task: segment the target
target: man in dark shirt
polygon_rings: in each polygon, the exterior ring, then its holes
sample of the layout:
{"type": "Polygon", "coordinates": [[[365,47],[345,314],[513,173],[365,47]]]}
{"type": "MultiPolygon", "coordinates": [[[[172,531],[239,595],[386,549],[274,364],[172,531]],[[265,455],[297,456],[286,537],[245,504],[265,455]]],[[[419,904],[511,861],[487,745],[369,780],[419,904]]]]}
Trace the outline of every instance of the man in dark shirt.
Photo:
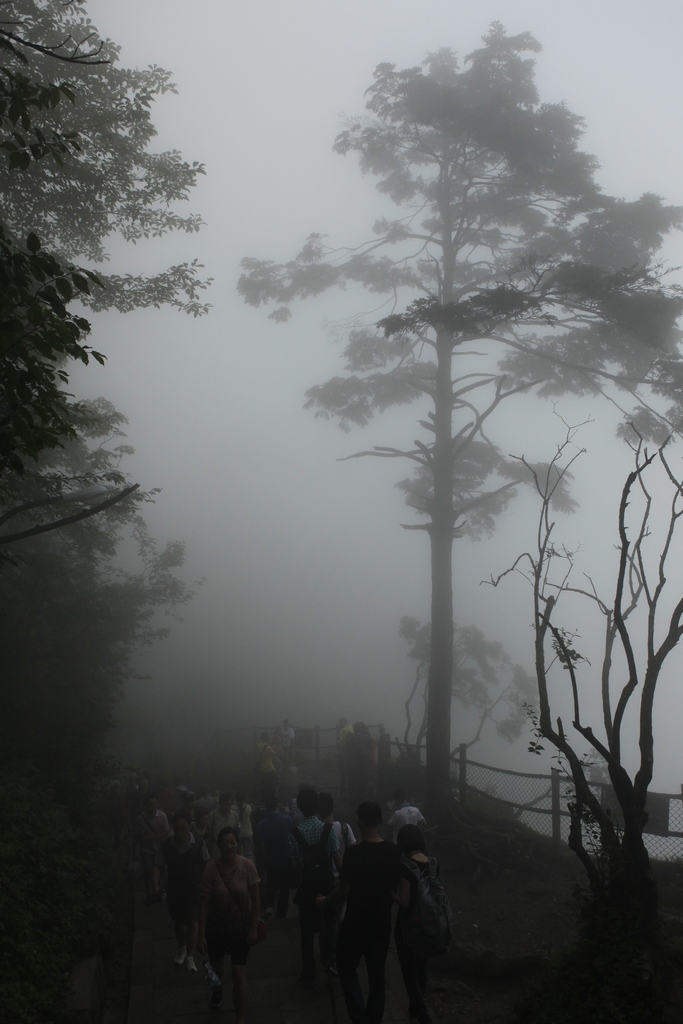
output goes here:
{"type": "Polygon", "coordinates": [[[392,907],[398,890],[400,874],[400,854],[395,844],[384,842],[379,833],[382,817],[381,807],[373,801],[359,804],[357,814],[362,840],[346,850],[339,876],[339,884],[329,896],[317,899],[319,904],[346,897],[347,903],[345,917],[340,927],[337,945],[337,966],[351,1024],[381,1024],[385,1000],[385,965],[390,936],[392,907]],[[363,999],[357,973],[361,957],[365,957],[368,979],[367,1004],[363,999]]]}
{"type": "Polygon", "coordinates": [[[295,899],[298,904],[302,958],[303,964],[300,979],[306,986],[314,984],[316,972],[314,953],[314,935],[318,925],[319,911],[317,905],[317,896],[328,894],[334,887],[331,864],[332,860],[340,867],[341,861],[337,836],[330,824],[324,824],[317,815],[318,793],[311,789],[304,789],[297,795],[297,806],[304,816],[303,822],[290,831],[288,839],[289,856],[292,870],[301,872],[301,880],[295,899]]]}
{"type": "Polygon", "coordinates": [[[274,907],[276,918],[286,918],[289,899],[289,863],[288,838],[292,825],[291,817],[278,813],[278,798],[273,794],[267,794],[264,799],[265,808],[268,813],[258,824],[255,835],[258,847],[262,852],[263,863],[265,868],[265,905],[264,918],[271,917],[274,907]]]}

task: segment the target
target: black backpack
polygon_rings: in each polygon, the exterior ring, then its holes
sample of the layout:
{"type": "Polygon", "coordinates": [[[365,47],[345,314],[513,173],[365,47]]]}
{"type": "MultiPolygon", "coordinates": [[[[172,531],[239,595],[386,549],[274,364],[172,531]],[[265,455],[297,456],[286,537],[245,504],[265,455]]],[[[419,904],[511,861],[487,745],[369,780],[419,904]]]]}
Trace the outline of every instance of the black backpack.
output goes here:
{"type": "Polygon", "coordinates": [[[419,866],[408,857],[402,856],[402,864],[409,868],[415,879],[416,885],[414,897],[409,908],[401,914],[400,927],[403,942],[419,957],[428,957],[442,954],[447,950],[451,940],[452,922],[452,914],[447,894],[437,875],[437,864],[435,858],[429,858],[428,872],[423,872],[419,866]]]}
{"type": "Polygon", "coordinates": [[[296,825],[291,831],[298,845],[302,864],[298,888],[300,893],[312,897],[329,894],[334,887],[334,881],[331,864],[331,857],[328,847],[332,824],[328,822],[324,826],[319,841],[314,845],[307,843],[296,825]]]}

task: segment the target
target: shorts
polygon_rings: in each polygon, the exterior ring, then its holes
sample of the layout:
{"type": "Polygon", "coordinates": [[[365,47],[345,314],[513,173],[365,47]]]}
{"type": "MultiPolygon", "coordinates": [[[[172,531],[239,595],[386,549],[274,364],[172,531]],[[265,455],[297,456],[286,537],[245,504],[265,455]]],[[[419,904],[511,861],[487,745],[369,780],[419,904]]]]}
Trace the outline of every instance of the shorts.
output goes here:
{"type": "Polygon", "coordinates": [[[226,929],[214,928],[207,927],[206,937],[208,957],[210,961],[214,963],[229,954],[233,966],[246,966],[248,958],[249,948],[247,933],[238,936],[226,929]]]}
{"type": "Polygon", "coordinates": [[[196,892],[189,892],[181,890],[176,892],[170,891],[167,894],[167,907],[170,915],[175,924],[182,924],[187,925],[198,920],[199,906],[199,898],[196,892]]]}

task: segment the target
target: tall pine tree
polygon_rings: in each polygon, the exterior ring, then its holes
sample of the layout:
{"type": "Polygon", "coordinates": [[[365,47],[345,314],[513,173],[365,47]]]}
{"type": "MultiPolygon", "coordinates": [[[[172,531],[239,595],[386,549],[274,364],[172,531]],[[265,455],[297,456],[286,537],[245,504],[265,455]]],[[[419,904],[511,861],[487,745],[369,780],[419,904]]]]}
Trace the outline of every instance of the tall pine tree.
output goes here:
{"type": "Polygon", "coordinates": [[[250,305],[273,304],[271,319],[287,320],[291,302],[354,282],[387,299],[394,309],[379,325],[354,324],[344,351],[345,373],[309,390],[307,405],[319,415],[338,418],[342,427],[367,424],[377,411],[419,400],[432,406],[420,424],[425,434],[410,450],[382,447],[358,454],[411,460],[417,471],[403,484],[408,502],[426,521],[408,528],[425,530],[430,537],[432,593],[427,743],[427,787],[432,805],[441,807],[450,799],[450,740],[453,621],[452,546],[456,534],[489,532],[520,481],[519,467],[507,461],[483,428],[507,397],[534,389],[541,395],[608,393],[644,431],[656,432],[683,424],[679,385],[683,380],[675,323],[683,305],[675,290],[664,288],[655,257],[665,235],[682,224],[683,212],[648,194],[632,203],[603,195],[595,180],[596,160],[578,149],[584,123],[563,104],[540,103],[534,82],[534,61],[524,55],[541,49],[530,33],[510,36],[495,22],[480,47],[461,63],[450,49],[431,54],[422,66],[403,70],[381,63],[367,94],[367,115],[350,119],[334,144],[339,154],[357,153],[362,172],[375,176],[378,190],[398,207],[398,217],[377,220],[371,240],[346,250],[329,248],[320,234],[311,235],[295,258],[284,264],[245,258],[238,289],[250,305]],[[651,399],[666,399],[657,412],[651,399]]]}

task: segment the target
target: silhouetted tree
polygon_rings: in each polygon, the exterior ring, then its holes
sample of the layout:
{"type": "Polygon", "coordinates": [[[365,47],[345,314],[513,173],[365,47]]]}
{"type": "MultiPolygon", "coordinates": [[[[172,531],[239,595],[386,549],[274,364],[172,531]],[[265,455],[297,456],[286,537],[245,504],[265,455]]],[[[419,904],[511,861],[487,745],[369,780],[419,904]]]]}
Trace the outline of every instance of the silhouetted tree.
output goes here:
{"type": "MultiPolygon", "coordinates": [[[[487,723],[491,722],[499,735],[510,742],[519,736],[527,720],[526,705],[533,691],[533,681],[521,664],[515,664],[499,642],[489,640],[482,631],[473,625],[461,627],[454,623],[453,675],[452,695],[463,710],[473,712],[477,724],[472,735],[467,738],[461,733],[453,752],[461,742],[469,747],[478,742],[487,723]]],[[[409,697],[405,703],[407,723],[403,742],[408,744],[412,725],[410,706],[420,688],[423,707],[413,744],[419,748],[426,733],[428,721],[427,686],[431,646],[430,627],[428,623],[421,623],[415,618],[406,616],[400,622],[399,635],[409,644],[408,657],[416,663],[416,673],[409,697]]]]}
{"type": "Polygon", "coordinates": [[[175,204],[185,199],[203,167],[184,162],[177,152],[154,154],[147,147],[156,133],[150,117],[154,96],[174,88],[169,75],[157,67],[140,72],[117,68],[118,47],[100,39],[81,2],[65,4],[55,0],[40,5],[24,0],[0,3],[0,151],[0,188],[4,197],[0,233],[0,486],[5,492],[28,460],[72,435],[70,397],[66,392],[69,359],[103,361],[103,356],[85,344],[91,323],[71,306],[74,299],[98,309],[113,307],[126,311],[141,306],[170,304],[196,315],[207,309],[197,298],[207,282],[199,280],[197,262],[173,267],[157,275],[100,275],[73,265],[73,261],[104,262],[108,238],[118,235],[131,242],[176,230],[197,231],[201,222],[197,216],[180,216],[175,204]]]}
{"type": "Polygon", "coordinates": [[[334,145],[338,153],[357,152],[362,172],[375,175],[379,192],[400,207],[398,219],[379,218],[372,239],[352,248],[330,248],[320,234],[311,235],[295,258],[284,264],[245,258],[238,289],[250,305],[274,303],[271,319],[287,320],[293,300],[356,284],[366,289],[391,311],[376,328],[351,317],[345,354],[345,374],[308,390],[308,406],[320,416],[338,418],[342,428],[367,424],[378,411],[416,401],[430,409],[418,422],[426,434],[409,449],[378,447],[357,454],[410,460],[416,475],[402,484],[409,503],[427,522],[405,528],[426,530],[430,539],[432,588],[427,747],[427,788],[430,800],[442,806],[450,797],[450,728],[453,642],[452,549],[454,535],[489,532],[522,477],[487,434],[488,422],[504,400],[534,387],[540,395],[608,393],[613,402],[634,401],[641,432],[659,425],[650,399],[668,399],[671,407],[663,412],[677,427],[683,420],[680,404],[682,369],[674,324],[683,304],[678,296],[665,289],[654,257],[665,234],[681,225],[682,212],[649,195],[630,203],[602,195],[594,179],[595,160],[578,149],[583,122],[563,104],[541,104],[534,83],[533,62],[521,55],[541,48],[529,33],[510,36],[495,22],[479,48],[461,65],[450,49],[431,54],[421,67],[398,70],[394,64],[380,64],[368,93],[367,116],[350,119],[334,145]]]}
{"type": "MultiPolygon", "coordinates": [[[[587,572],[579,582],[574,577],[576,556],[557,540],[550,507],[554,484],[582,452],[572,454],[573,429],[551,463],[557,472],[552,476],[529,470],[541,502],[535,547],[521,554],[510,569],[491,582],[496,586],[511,572],[524,574],[531,586],[535,634],[535,657],[538,706],[535,747],[547,740],[558,750],[573,784],[568,844],[585,868],[592,899],[583,916],[589,948],[580,943],[567,965],[582,975],[589,959],[595,978],[591,995],[579,984],[577,1001],[564,1005],[565,1020],[661,1020],[662,988],[659,976],[663,963],[658,946],[658,894],[644,835],[648,820],[647,797],[653,774],[655,743],[653,724],[656,698],[664,667],[683,636],[683,600],[674,567],[680,556],[679,522],[683,514],[683,483],[672,467],[666,444],[649,453],[639,438],[633,446],[635,466],[625,481],[618,507],[616,530],[618,559],[611,599],[600,595],[600,587],[587,572]],[[588,601],[603,626],[602,659],[593,667],[582,653],[580,637],[560,624],[561,609],[573,598],[588,601]],[[617,804],[608,808],[591,786],[593,753],[606,767],[617,804]],[[601,706],[597,722],[586,721],[586,707],[598,694],[601,706]],[[630,713],[635,718],[635,735],[624,724],[630,713]],[[562,712],[569,709],[570,725],[565,725],[562,712]],[[591,745],[589,754],[581,753],[584,743],[591,745]],[[613,1016],[602,1016],[604,1006],[613,1016]]],[[[551,1005],[541,1019],[555,1019],[551,1005]]]]}
{"type": "MultiPolygon", "coordinates": [[[[1,762],[30,761],[73,803],[72,794],[88,782],[88,773],[100,756],[125,682],[134,674],[133,661],[140,649],[165,637],[169,628],[158,615],[173,612],[191,599],[195,590],[176,574],[184,559],[184,545],[175,541],[160,548],[147,531],[139,506],[155,494],[137,492],[98,515],[56,531],[22,541],[20,546],[9,547],[0,576],[0,647],[3,653],[3,696],[0,732],[1,762]],[[119,552],[124,545],[128,553],[122,564],[119,552]]],[[[27,510],[0,529],[16,531],[17,523],[29,527],[50,519],[51,509],[37,500],[100,481],[120,489],[125,482],[120,463],[132,451],[121,431],[126,419],[108,402],[81,403],[73,441],[44,454],[36,466],[27,470],[21,481],[27,510]]]]}

